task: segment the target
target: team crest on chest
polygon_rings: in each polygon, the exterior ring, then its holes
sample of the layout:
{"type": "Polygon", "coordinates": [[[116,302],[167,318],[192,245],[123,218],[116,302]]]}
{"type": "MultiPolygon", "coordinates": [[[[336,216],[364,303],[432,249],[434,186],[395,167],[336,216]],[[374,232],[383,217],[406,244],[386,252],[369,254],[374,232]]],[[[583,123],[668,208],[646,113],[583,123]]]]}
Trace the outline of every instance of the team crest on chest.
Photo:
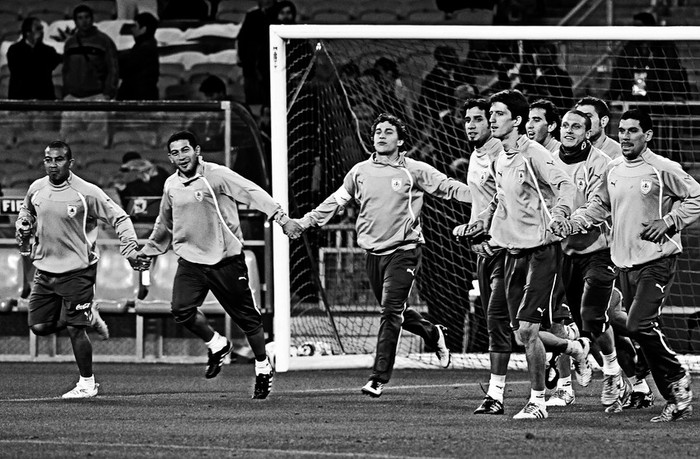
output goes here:
{"type": "Polygon", "coordinates": [[[78,210],[76,205],[69,205],[71,204],[67,205],[67,213],[68,217],[72,218],[76,216],[78,210]]]}
{"type": "Polygon", "coordinates": [[[194,196],[195,198],[198,202],[202,202],[204,196],[202,191],[201,190],[197,190],[194,192],[194,196]]]}
{"type": "Polygon", "coordinates": [[[648,194],[652,187],[652,183],[651,180],[641,180],[640,183],[640,190],[643,195],[644,195],[648,194]]]}
{"type": "Polygon", "coordinates": [[[393,178],[391,181],[391,186],[394,191],[399,191],[402,185],[402,180],[399,178],[393,178]]]}
{"type": "Polygon", "coordinates": [[[479,183],[483,186],[486,182],[488,178],[488,174],[486,171],[482,171],[479,179],[479,183]]]}
{"type": "Polygon", "coordinates": [[[577,189],[580,191],[584,191],[586,184],[584,179],[583,178],[579,178],[576,183],[577,189]]]}
{"type": "Polygon", "coordinates": [[[518,170],[517,173],[517,180],[520,184],[524,183],[525,179],[525,171],[523,170],[518,170]]]}

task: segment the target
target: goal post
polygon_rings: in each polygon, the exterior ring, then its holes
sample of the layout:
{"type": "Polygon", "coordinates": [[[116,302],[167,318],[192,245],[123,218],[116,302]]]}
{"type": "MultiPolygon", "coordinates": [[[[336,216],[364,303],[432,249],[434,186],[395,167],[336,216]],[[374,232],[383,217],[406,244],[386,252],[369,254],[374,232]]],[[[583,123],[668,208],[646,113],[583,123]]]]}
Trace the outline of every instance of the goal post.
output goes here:
{"type": "MultiPolygon", "coordinates": [[[[486,97],[503,86],[522,88],[530,100],[559,97],[565,88],[541,87],[540,43],[551,44],[551,64],[565,69],[572,80],[566,107],[587,94],[604,99],[612,109],[607,133],[613,139],[621,110],[637,105],[649,110],[656,126],[651,148],[682,163],[694,176],[700,165],[694,155],[700,140],[700,106],[695,83],[700,71],[700,27],[419,26],[397,25],[274,25],[270,27],[272,196],[297,219],[341,185],[344,174],[357,162],[366,158],[370,148],[369,124],[382,111],[401,111],[412,132],[409,154],[429,162],[447,174],[463,180],[471,148],[463,135],[457,107],[467,97],[486,97]],[[643,40],[664,66],[675,57],[658,52],[674,43],[681,73],[637,71],[632,60],[622,60],[626,44],[643,40]],[[454,79],[465,77],[456,88],[439,87],[427,97],[421,83],[436,63],[438,47],[455,49],[459,62],[453,73],[454,79]],[[612,95],[616,79],[622,74],[636,78],[641,96],[612,95]],[[450,106],[433,106],[444,98],[450,106]],[[383,73],[391,73],[387,87],[383,73]]],[[[289,241],[276,225],[273,234],[274,312],[274,355],[279,372],[297,368],[370,367],[381,310],[369,289],[364,271],[364,255],[354,242],[354,213],[351,207],[327,227],[306,231],[304,241],[289,241]]],[[[427,198],[422,219],[426,242],[416,287],[408,302],[433,320],[448,324],[456,367],[489,368],[484,313],[474,286],[474,255],[450,237],[452,226],[468,221],[469,209],[454,203],[427,198]]],[[[698,372],[697,355],[700,351],[700,307],[694,294],[700,250],[700,229],[695,224],[683,234],[684,253],[663,320],[666,331],[685,362],[698,372]]],[[[397,366],[437,367],[432,350],[403,331],[397,356],[397,366]]],[[[510,366],[525,368],[524,358],[515,355],[510,366]]]]}

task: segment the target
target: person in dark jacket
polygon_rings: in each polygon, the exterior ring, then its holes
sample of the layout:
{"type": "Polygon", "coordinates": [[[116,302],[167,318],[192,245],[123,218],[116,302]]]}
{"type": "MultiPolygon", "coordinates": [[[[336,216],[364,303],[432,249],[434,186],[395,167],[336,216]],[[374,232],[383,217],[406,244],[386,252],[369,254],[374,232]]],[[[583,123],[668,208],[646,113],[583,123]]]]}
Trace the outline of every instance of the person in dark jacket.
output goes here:
{"type": "Polygon", "coordinates": [[[269,105],[269,87],[264,86],[269,83],[269,27],[272,22],[272,10],[276,0],[258,0],[258,7],[249,10],[243,19],[237,39],[238,56],[244,79],[245,102],[249,105],[269,105]]]}
{"type": "Polygon", "coordinates": [[[7,57],[10,74],[10,79],[7,97],[11,99],[19,99],[24,100],[28,99],[51,100],[56,98],[55,90],[52,79],[52,72],[60,64],[62,59],[54,48],[43,43],[44,30],[41,22],[38,18],[29,16],[23,22],[21,28],[22,39],[8,48],[7,57]]]}
{"type": "Polygon", "coordinates": [[[119,56],[119,73],[122,81],[117,94],[117,100],[159,100],[158,84],[159,74],[159,58],[155,34],[158,24],[157,19],[149,12],[138,14],[135,18],[135,23],[132,30],[135,40],[134,46],[128,51],[119,56]]]}

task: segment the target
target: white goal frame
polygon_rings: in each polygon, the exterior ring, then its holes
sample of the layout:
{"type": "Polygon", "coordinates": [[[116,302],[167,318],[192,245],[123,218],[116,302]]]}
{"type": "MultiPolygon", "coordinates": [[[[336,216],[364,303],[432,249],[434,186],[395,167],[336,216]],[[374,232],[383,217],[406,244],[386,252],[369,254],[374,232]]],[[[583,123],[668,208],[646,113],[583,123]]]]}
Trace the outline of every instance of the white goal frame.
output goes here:
{"type": "MultiPolygon", "coordinates": [[[[643,38],[647,40],[678,40],[695,41],[700,40],[700,27],[681,26],[675,27],[647,27],[627,26],[621,27],[509,26],[359,25],[270,25],[271,112],[272,196],[285,209],[289,209],[288,183],[287,128],[286,122],[287,106],[287,85],[285,39],[420,39],[437,40],[452,39],[475,40],[549,40],[556,41],[577,40],[620,41],[643,38]]],[[[289,242],[279,226],[274,225],[273,236],[273,278],[274,288],[268,288],[268,294],[274,291],[274,318],[273,323],[276,370],[280,372],[296,369],[296,365],[291,365],[290,353],[291,339],[291,314],[289,242]]],[[[313,368],[339,368],[329,362],[313,368]]],[[[369,359],[365,358],[361,360],[366,363],[369,359]]]]}

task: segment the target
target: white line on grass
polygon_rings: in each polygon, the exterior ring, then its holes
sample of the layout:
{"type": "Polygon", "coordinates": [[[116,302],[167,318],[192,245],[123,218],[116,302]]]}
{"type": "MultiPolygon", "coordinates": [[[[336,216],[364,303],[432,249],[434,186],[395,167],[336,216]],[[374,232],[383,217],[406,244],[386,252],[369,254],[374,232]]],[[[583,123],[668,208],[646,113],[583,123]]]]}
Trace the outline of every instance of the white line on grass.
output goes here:
{"type": "Polygon", "coordinates": [[[271,455],[296,456],[332,457],[351,458],[361,457],[390,459],[395,458],[404,458],[411,457],[406,455],[397,456],[385,454],[355,453],[346,453],[328,452],[309,450],[295,450],[252,448],[246,448],[215,446],[201,446],[168,444],[138,443],[116,443],[94,442],[69,442],[45,440],[41,440],[19,439],[15,440],[9,439],[1,439],[0,444],[42,445],[43,446],[65,446],[72,447],[79,446],[94,447],[104,451],[104,447],[117,448],[147,448],[163,450],[164,449],[184,451],[188,450],[233,453],[258,453],[271,455]]]}
{"type": "MultiPolygon", "coordinates": [[[[483,384],[479,383],[450,383],[446,384],[409,385],[393,386],[385,386],[384,391],[424,389],[428,388],[459,387],[476,387],[483,384]]],[[[320,388],[297,390],[273,390],[272,394],[297,394],[314,393],[355,392],[358,387],[343,387],[341,388],[320,388]]],[[[138,398],[148,396],[160,396],[171,397],[185,394],[181,392],[161,392],[158,393],[122,394],[102,395],[98,395],[98,399],[103,400],[132,398],[138,398]]],[[[7,402],[18,403],[60,401],[71,403],[79,402],[83,399],[73,399],[69,400],[58,397],[43,397],[39,398],[24,398],[4,399],[0,398],[0,403],[7,402]]],[[[198,393],[186,392],[188,396],[199,395],[226,394],[231,392],[217,391],[210,392],[196,392],[198,393]]],[[[508,385],[530,384],[526,379],[521,381],[508,381],[508,385]]]]}

